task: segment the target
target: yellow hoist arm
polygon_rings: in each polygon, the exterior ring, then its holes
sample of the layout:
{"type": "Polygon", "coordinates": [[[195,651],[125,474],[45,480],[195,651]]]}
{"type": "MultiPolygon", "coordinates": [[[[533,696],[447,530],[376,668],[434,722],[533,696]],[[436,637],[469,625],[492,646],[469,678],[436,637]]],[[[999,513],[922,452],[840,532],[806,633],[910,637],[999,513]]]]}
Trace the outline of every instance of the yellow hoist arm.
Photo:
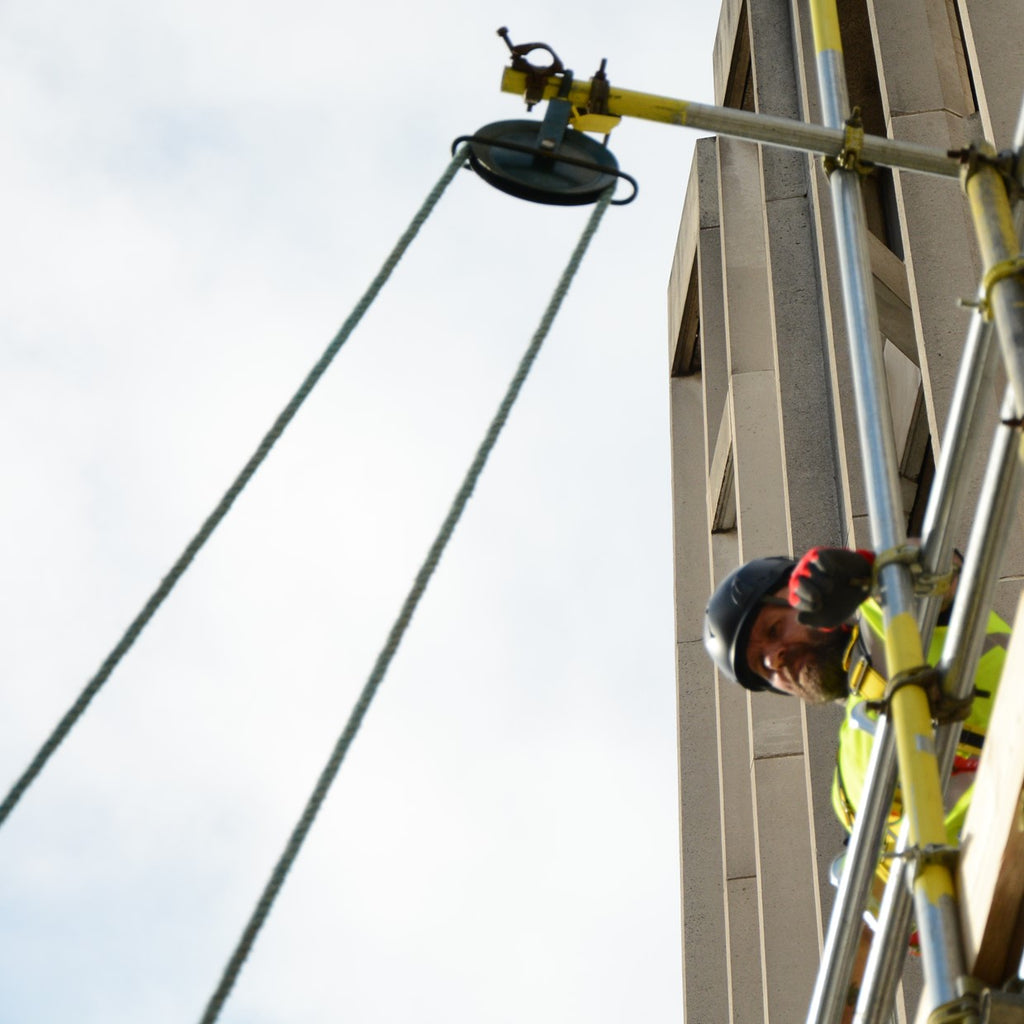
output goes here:
{"type": "MultiPolygon", "coordinates": [[[[595,80],[565,82],[562,74],[531,73],[505,66],[501,82],[502,91],[525,96],[529,105],[561,97],[568,100],[573,109],[572,126],[580,130],[607,133],[625,116],[822,154],[841,161],[848,142],[847,132],[787,118],[716,106],[619,88],[603,80],[594,88],[595,80]]],[[[958,158],[946,151],[918,144],[864,134],[858,141],[857,156],[860,161],[955,178],[961,173],[958,158]]]]}
{"type": "MultiPolygon", "coordinates": [[[[574,127],[586,131],[609,132],[624,116],[641,118],[681,126],[687,125],[686,112],[690,104],[685,101],[613,87],[609,87],[607,95],[607,113],[590,113],[591,97],[591,80],[579,81],[573,80],[566,97],[577,112],[573,120],[574,127]],[[589,127],[586,122],[599,126],[589,127]]],[[[527,93],[528,74],[506,67],[503,72],[501,87],[502,91],[522,95],[527,93]]],[[[549,100],[557,97],[562,81],[561,76],[550,75],[540,99],[549,100]]]]}

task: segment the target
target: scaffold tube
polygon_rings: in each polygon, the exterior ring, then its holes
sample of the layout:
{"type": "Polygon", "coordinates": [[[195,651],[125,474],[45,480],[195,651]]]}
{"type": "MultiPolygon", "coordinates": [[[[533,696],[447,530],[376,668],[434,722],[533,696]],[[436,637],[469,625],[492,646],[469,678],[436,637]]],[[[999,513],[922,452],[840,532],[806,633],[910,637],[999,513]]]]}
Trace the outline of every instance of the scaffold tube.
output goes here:
{"type": "MultiPolygon", "coordinates": [[[[893,433],[866,245],[866,227],[858,174],[839,168],[830,175],[857,411],[858,432],[863,456],[873,547],[882,553],[905,543],[893,433]]],[[[913,847],[941,846],[945,839],[941,792],[929,704],[920,686],[902,686],[890,699],[891,718],[910,832],[909,841],[913,847]]],[[[962,973],[951,875],[942,863],[924,862],[915,881],[915,903],[923,939],[934,954],[925,963],[932,1005],[943,1005],[955,997],[954,981],[962,973]]],[[[924,661],[920,635],[913,613],[913,591],[908,567],[894,562],[882,567],[881,580],[887,662],[890,677],[917,669],[924,661]]],[[[838,127],[849,116],[835,0],[811,0],[823,117],[828,127],[838,127]]],[[[856,912],[829,933],[837,935],[834,952],[826,948],[807,1021],[833,1022],[841,1015],[860,928],[861,901],[856,912]]],[[[846,868],[863,874],[861,864],[846,868]]]]}
{"type": "MultiPolygon", "coordinates": [[[[1008,388],[986,472],[960,581],[958,600],[953,609],[940,666],[947,689],[956,698],[969,695],[983,643],[983,634],[997,579],[999,554],[1005,542],[1021,488],[1020,442],[1017,429],[1007,423],[1017,415],[1013,387],[1008,388]]],[[[994,358],[995,347],[991,343],[992,324],[977,310],[972,318],[959,371],[935,479],[924,522],[922,560],[928,572],[950,546],[949,525],[959,519],[959,505],[943,508],[954,495],[962,493],[961,480],[969,446],[962,441],[979,433],[973,426],[977,417],[977,398],[994,358]]],[[[895,861],[887,883],[855,1013],[854,1024],[881,1024],[893,1003],[902,968],[911,918],[911,900],[906,884],[906,861],[895,861]]],[[[938,739],[940,771],[944,783],[949,777],[960,731],[956,725],[941,728],[938,739]]],[[[922,601],[919,613],[923,635],[929,634],[939,600],[922,601]]],[[[1024,150],[1024,107],[1022,103],[1013,145],[1016,154],[1024,150]]],[[[1024,219],[1019,206],[1013,226],[1019,239],[1024,219]]],[[[901,833],[898,850],[906,845],[906,830],[901,833]]],[[[1024,165],[1018,164],[1018,175],[1024,175],[1024,165]]]]}
{"type": "MultiPolygon", "coordinates": [[[[977,311],[972,318],[958,373],[922,531],[922,565],[925,572],[936,574],[949,570],[953,543],[951,528],[960,519],[965,504],[964,471],[978,445],[979,398],[996,352],[991,342],[992,326],[977,311]]],[[[911,918],[911,897],[906,882],[906,862],[897,859],[892,865],[864,973],[854,1019],[857,1024],[883,1024],[888,1020],[903,966],[911,918]]],[[[933,630],[939,607],[938,596],[919,600],[917,615],[923,641],[927,643],[933,630]]],[[[949,743],[953,730],[947,728],[939,736],[940,778],[948,780],[956,743],[949,743]]],[[[903,829],[896,847],[900,851],[906,847],[906,833],[903,829]]],[[[884,776],[880,786],[890,789],[893,781],[884,776]]]]}
{"type": "Polygon", "coordinates": [[[987,623],[996,587],[1001,554],[1008,537],[1019,495],[1021,482],[1021,429],[1016,424],[1016,400],[1012,388],[1008,387],[1002,406],[1001,416],[978,501],[979,512],[972,524],[957,599],[953,607],[939,667],[947,690],[957,696],[969,696],[973,690],[975,669],[983,651],[987,623]]]}
{"type": "MultiPolygon", "coordinates": [[[[720,107],[619,88],[611,85],[607,96],[607,113],[619,117],[634,117],[827,156],[838,156],[845,145],[845,132],[841,126],[827,127],[776,116],[720,107]]],[[[959,177],[959,162],[945,151],[918,144],[864,134],[860,156],[866,162],[945,177],[959,177]]],[[[502,91],[523,95],[527,85],[526,73],[505,67],[501,84],[502,91]]],[[[590,82],[573,80],[567,97],[575,107],[586,107],[590,98],[590,82]]],[[[558,95],[562,79],[558,76],[549,76],[540,99],[551,99],[558,95]]]]}
{"type": "Polygon", "coordinates": [[[1024,315],[1024,265],[1004,178],[997,168],[983,159],[967,173],[965,188],[985,268],[985,283],[981,299],[984,309],[995,321],[1008,378],[1013,388],[1018,412],[1024,412],[1024,315]]]}

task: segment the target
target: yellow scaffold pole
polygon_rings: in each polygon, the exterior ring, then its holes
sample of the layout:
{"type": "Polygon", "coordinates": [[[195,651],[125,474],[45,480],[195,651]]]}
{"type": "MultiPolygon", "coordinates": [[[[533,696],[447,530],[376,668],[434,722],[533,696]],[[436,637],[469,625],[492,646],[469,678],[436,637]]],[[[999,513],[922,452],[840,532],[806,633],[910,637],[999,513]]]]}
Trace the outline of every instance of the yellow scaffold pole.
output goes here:
{"type": "MultiPolygon", "coordinates": [[[[959,988],[964,972],[954,887],[950,865],[931,706],[923,684],[935,680],[925,661],[920,632],[914,613],[914,592],[909,566],[895,558],[906,542],[899,496],[896,455],[886,394],[884,369],[866,243],[866,228],[858,171],[841,164],[830,175],[843,284],[845,309],[873,541],[880,576],[889,680],[887,726],[877,731],[866,787],[868,797],[858,814],[843,879],[835,903],[807,1022],[822,1024],[840,1019],[861,927],[860,918],[879,852],[879,843],[892,796],[891,747],[894,741],[908,829],[906,855],[914,860],[913,891],[930,1011],[942,1007],[946,1020],[973,1020],[971,1005],[959,988]]],[[[851,126],[836,0],[810,0],[824,122],[830,127],[851,126]]]]}
{"type": "MultiPolygon", "coordinates": [[[[569,86],[566,98],[580,114],[594,113],[597,106],[615,122],[624,117],[632,117],[835,157],[839,156],[846,144],[845,129],[806,123],[785,118],[720,107],[624,89],[608,84],[598,104],[593,100],[592,81],[573,81],[569,86]]],[[[862,161],[946,177],[958,177],[960,164],[946,152],[918,144],[864,134],[861,150],[862,161]]],[[[531,104],[558,97],[563,80],[557,75],[549,75],[535,85],[526,72],[505,67],[500,88],[504,91],[526,96],[531,104]]]]}
{"type": "Polygon", "coordinates": [[[995,322],[1009,380],[1015,397],[1018,416],[1024,413],[1024,256],[1021,252],[1007,188],[1016,188],[1010,161],[997,155],[990,147],[974,147],[965,154],[963,182],[985,267],[980,300],[982,315],[995,322]]]}

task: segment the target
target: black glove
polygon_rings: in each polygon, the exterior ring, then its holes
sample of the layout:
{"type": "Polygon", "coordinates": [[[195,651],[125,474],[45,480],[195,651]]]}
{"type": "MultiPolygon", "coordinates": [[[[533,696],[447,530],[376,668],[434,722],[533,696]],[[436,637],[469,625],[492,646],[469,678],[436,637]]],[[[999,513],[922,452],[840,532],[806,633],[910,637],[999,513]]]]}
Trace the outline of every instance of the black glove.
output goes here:
{"type": "Polygon", "coordinates": [[[791,574],[788,593],[789,604],[798,610],[797,620],[807,625],[826,629],[838,627],[852,617],[859,606],[870,595],[874,554],[869,551],[840,548],[816,547],[806,553],[791,574]]]}

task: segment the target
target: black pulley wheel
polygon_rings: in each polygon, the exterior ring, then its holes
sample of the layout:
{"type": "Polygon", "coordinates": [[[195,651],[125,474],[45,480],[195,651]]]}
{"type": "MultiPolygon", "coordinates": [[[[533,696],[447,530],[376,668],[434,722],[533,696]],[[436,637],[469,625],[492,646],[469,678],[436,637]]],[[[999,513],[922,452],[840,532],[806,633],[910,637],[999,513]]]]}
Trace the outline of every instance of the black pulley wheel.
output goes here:
{"type": "Polygon", "coordinates": [[[535,202],[557,205],[583,205],[596,202],[603,192],[616,181],[618,164],[608,149],[582,132],[566,129],[560,144],[549,152],[539,147],[539,122],[524,119],[498,122],[485,126],[468,140],[470,166],[487,182],[506,193],[535,202]]]}

